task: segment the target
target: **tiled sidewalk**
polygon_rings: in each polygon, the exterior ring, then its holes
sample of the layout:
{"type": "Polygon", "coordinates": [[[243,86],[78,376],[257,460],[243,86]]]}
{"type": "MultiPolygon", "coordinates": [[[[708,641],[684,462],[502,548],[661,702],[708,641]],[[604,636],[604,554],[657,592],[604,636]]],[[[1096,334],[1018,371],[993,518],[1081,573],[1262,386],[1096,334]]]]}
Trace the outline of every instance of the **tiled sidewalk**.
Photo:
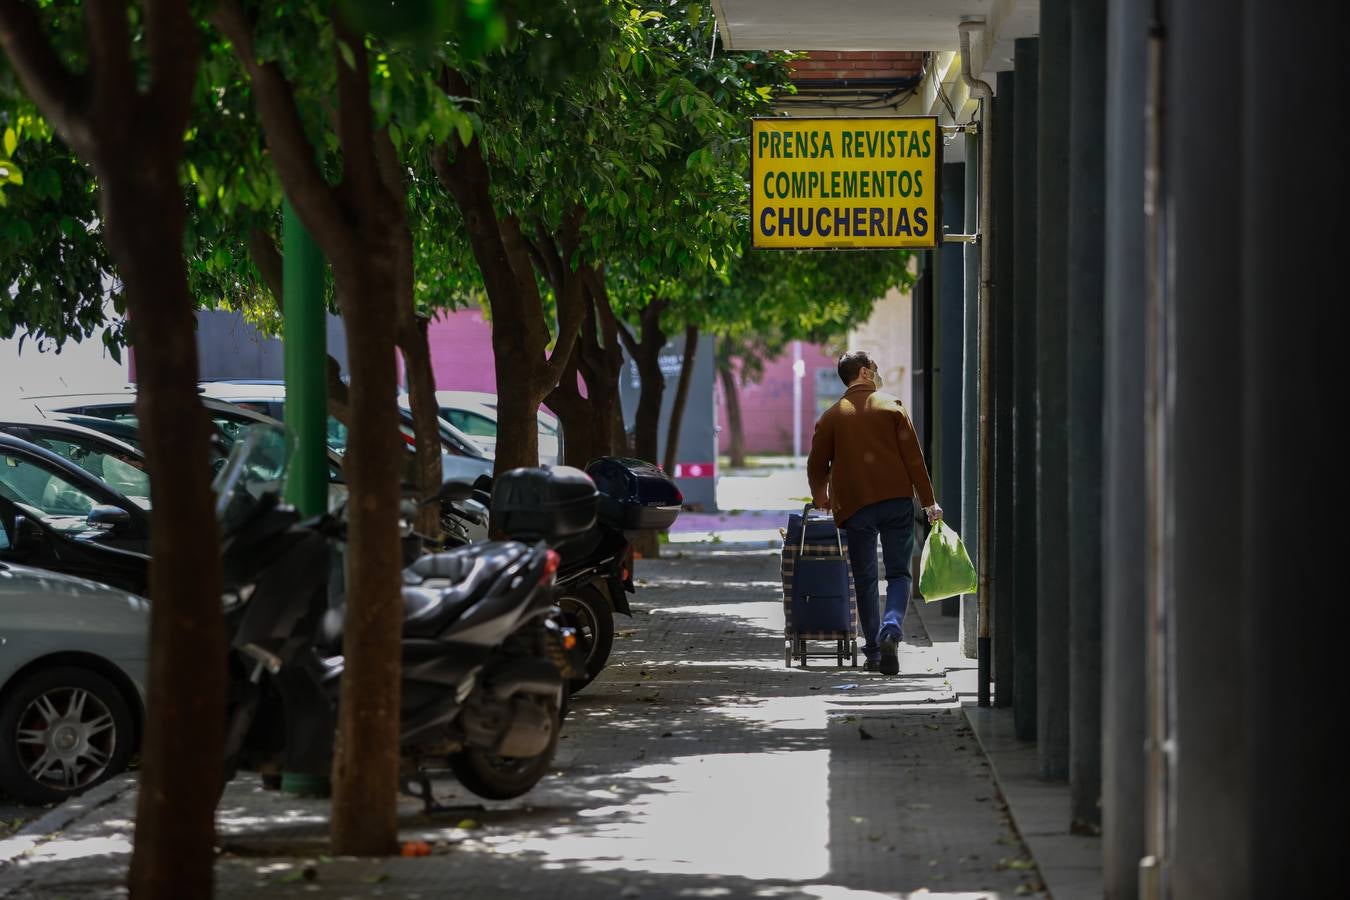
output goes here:
{"type": "MultiPolygon", "coordinates": [[[[403,838],[429,840],[434,855],[407,859],[331,859],[324,854],[327,804],[261,791],[252,777],[231,784],[221,805],[218,897],[592,898],[759,897],[846,900],[881,897],[973,898],[1036,895],[1039,878],[1011,827],[989,770],[917,615],[909,616],[900,678],[826,666],[788,670],[783,665],[777,553],[704,547],[640,564],[634,620],[621,619],[614,657],[602,677],[575,698],[553,774],[518,802],[480,802],[449,780],[438,782],[442,802],[463,806],[428,818],[412,800],[404,803],[403,838]]],[[[0,896],[37,898],[122,896],[135,792],[127,789],[0,869],[0,896]]]]}

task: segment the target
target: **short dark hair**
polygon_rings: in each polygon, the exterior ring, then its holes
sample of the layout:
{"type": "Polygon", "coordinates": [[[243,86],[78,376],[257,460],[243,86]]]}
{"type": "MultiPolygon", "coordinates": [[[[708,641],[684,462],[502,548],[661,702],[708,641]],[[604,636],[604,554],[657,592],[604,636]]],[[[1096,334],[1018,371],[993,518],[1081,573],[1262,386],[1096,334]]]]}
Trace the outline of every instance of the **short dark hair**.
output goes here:
{"type": "Polygon", "coordinates": [[[861,369],[867,368],[877,372],[877,366],[870,356],[864,351],[855,351],[842,355],[838,363],[837,372],[845,386],[852,384],[859,376],[861,369]]]}

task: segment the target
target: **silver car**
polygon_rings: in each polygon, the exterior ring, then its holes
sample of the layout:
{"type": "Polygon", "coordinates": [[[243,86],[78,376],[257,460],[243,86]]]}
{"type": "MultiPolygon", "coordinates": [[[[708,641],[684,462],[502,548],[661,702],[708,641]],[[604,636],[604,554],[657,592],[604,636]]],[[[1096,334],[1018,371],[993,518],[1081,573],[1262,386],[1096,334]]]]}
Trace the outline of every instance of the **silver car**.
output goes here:
{"type": "MultiPolygon", "coordinates": [[[[77,794],[125,769],[135,754],[144,719],[149,617],[149,602],[126,592],[76,577],[10,564],[0,564],[0,792],[26,803],[50,803],[77,794]]],[[[0,526],[0,546],[9,539],[0,526]]]]}

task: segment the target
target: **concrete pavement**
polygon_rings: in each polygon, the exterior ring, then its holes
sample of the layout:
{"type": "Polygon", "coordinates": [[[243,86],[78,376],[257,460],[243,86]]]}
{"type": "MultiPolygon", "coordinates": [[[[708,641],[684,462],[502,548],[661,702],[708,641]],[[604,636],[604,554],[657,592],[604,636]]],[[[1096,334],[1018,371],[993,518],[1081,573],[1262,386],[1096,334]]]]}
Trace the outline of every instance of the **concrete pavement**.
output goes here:
{"type": "MultiPolygon", "coordinates": [[[[986,759],[967,722],[938,650],[931,646],[918,615],[908,616],[901,676],[891,678],[831,665],[789,670],[783,665],[777,553],[703,545],[639,564],[634,620],[620,620],[613,662],[596,682],[575,697],[553,773],[524,799],[482,803],[448,779],[436,782],[440,800],[456,807],[427,817],[411,799],[402,803],[402,837],[430,842],[434,853],[422,858],[335,859],[326,854],[327,803],[262,791],[251,777],[230,785],[219,809],[218,897],[514,897],[583,898],[750,897],[858,899],[877,897],[998,898],[1039,894],[1040,876],[1009,820],[986,759]]],[[[0,869],[0,897],[123,897],[122,881],[130,850],[134,789],[124,789],[39,841],[0,869]]]]}

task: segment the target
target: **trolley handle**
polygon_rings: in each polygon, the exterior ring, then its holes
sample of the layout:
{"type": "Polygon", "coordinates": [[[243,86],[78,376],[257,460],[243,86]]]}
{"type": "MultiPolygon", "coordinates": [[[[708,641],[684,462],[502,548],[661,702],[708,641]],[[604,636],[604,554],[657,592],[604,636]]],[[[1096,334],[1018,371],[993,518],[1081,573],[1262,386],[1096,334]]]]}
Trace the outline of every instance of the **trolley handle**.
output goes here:
{"type": "MultiPolygon", "coordinates": [[[[812,512],[814,511],[814,507],[812,503],[807,503],[804,507],[802,517],[802,524],[799,545],[799,558],[804,557],[805,538],[808,521],[812,512]]],[[[839,552],[841,558],[845,557],[839,530],[836,526],[834,531],[839,552]]]]}

